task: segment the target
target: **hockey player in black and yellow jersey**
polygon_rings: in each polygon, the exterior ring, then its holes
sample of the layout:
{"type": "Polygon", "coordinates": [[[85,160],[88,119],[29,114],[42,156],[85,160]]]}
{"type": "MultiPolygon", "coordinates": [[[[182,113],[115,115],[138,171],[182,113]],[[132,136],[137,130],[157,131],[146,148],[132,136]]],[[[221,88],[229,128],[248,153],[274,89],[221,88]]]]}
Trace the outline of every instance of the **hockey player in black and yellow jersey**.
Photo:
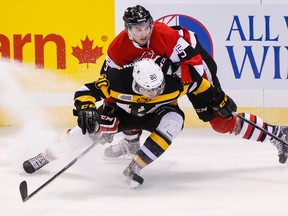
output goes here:
{"type": "MultiPolygon", "coordinates": [[[[129,165],[123,172],[132,188],[139,186],[143,183],[143,179],[140,175],[140,170],[155,160],[163,154],[182,130],[184,122],[184,114],[177,104],[177,99],[189,92],[194,94],[209,102],[220,114],[228,118],[232,111],[236,110],[236,105],[224,92],[216,89],[205,79],[201,77],[198,73],[192,74],[193,81],[188,84],[183,83],[180,79],[172,76],[164,76],[159,66],[151,59],[143,59],[136,62],[134,66],[116,69],[112,68],[107,71],[107,73],[94,82],[85,84],[76,91],[74,96],[75,106],[74,114],[78,117],[77,122],[79,124],[68,133],[72,136],[78,134],[93,134],[97,131],[97,138],[102,140],[102,129],[106,135],[109,130],[112,134],[118,132],[131,129],[137,129],[150,131],[151,133],[137,152],[129,165]],[[101,101],[106,98],[112,97],[117,103],[101,105],[97,110],[95,105],[97,101],[101,101]]],[[[50,161],[57,158],[48,147],[44,152],[24,162],[23,167],[27,173],[33,173],[44,166],[50,161]]],[[[108,140],[104,138],[104,143],[108,140]]]]}
{"type": "Polygon", "coordinates": [[[134,67],[128,67],[119,69],[111,68],[106,74],[101,76],[97,81],[86,84],[79,89],[75,94],[75,105],[78,110],[74,113],[78,115],[78,124],[84,134],[88,131],[92,132],[95,128],[96,124],[93,117],[98,115],[94,106],[96,102],[106,98],[113,98],[116,102],[108,108],[111,115],[107,115],[106,107],[98,110],[101,121],[110,118],[112,123],[110,127],[115,129],[114,132],[119,132],[131,129],[138,129],[150,131],[151,135],[146,140],[129,165],[123,172],[128,178],[129,185],[133,188],[143,183],[143,179],[140,175],[140,170],[161,156],[180,132],[182,130],[184,121],[184,114],[178,106],[177,101],[178,98],[190,92],[198,96],[211,103],[213,107],[226,117],[230,116],[232,111],[236,111],[236,105],[223,91],[219,91],[212,86],[207,80],[201,77],[198,73],[192,74],[193,82],[185,84],[178,79],[172,76],[168,76],[164,77],[160,67],[151,59],[143,59],[140,61],[136,62],[134,67]]]}

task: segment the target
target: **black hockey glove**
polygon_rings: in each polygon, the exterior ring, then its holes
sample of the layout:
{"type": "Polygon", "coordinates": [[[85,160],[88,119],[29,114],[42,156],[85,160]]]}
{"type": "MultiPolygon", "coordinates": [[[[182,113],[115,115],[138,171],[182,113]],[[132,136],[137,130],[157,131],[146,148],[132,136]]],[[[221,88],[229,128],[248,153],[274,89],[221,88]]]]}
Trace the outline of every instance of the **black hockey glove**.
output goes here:
{"type": "Polygon", "coordinates": [[[172,71],[173,73],[172,69],[171,64],[172,66],[172,61],[170,59],[159,56],[157,56],[154,60],[157,65],[159,65],[164,75],[172,75],[172,71]]]}
{"type": "Polygon", "coordinates": [[[237,106],[233,100],[220,89],[217,89],[217,96],[215,96],[212,100],[212,105],[213,109],[217,111],[219,114],[220,115],[225,118],[230,118],[233,116],[232,112],[234,112],[237,110],[237,106]]]}
{"type": "Polygon", "coordinates": [[[99,136],[99,140],[101,144],[110,143],[113,141],[115,133],[119,132],[118,131],[118,126],[119,122],[118,118],[114,116],[114,112],[116,108],[116,104],[114,103],[104,102],[106,103],[103,103],[102,111],[100,117],[100,123],[99,136]]]}
{"type": "Polygon", "coordinates": [[[82,130],[82,134],[86,134],[86,130],[90,134],[98,131],[100,127],[100,121],[99,117],[95,104],[91,102],[81,102],[74,106],[76,106],[76,110],[73,110],[73,112],[74,116],[78,116],[78,121],[77,119],[78,125],[82,130]]]}

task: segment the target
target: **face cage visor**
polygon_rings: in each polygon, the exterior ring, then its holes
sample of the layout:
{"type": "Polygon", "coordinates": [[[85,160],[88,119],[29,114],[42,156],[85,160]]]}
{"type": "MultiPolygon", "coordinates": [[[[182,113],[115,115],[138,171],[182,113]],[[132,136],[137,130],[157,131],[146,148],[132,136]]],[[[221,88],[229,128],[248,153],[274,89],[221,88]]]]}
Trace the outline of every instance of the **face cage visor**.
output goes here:
{"type": "Polygon", "coordinates": [[[129,37],[133,39],[133,35],[135,37],[139,37],[144,34],[147,35],[151,36],[153,28],[153,22],[149,21],[145,22],[137,23],[127,23],[125,26],[127,32],[129,36],[129,37]]]}
{"type": "Polygon", "coordinates": [[[148,88],[143,87],[140,85],[134,80],[133,81],[133,89],[137,90],[135,91],[146,97],[150,99],[154,98],[160,95],[164,92],[165,84],[165,80],[162,81],[161,85],[155,88],[150,89],[148,88]]]}

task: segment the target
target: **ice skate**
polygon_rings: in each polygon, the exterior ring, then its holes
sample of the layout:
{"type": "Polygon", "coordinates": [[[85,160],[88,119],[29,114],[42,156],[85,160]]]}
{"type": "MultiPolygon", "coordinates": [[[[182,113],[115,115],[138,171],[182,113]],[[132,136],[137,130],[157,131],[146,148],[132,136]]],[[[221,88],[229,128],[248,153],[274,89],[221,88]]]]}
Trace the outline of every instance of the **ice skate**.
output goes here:
{"type": "MultiPolygon", "coordinates": [[[[271,143],[277,148],[278,152],[279,162],[283,164],[286,163],[288,156],[288,150],[287,146],[280,142],[274,139],[271,139],[271,143]]],[[[288,127],[281,126],[280,128],[279,126],[279,134],[277,136],[281,139],[287,142],[288,142],[288,127]]]]}
{"type": "Polygon", "coordinates": [[[31,174],[40,169],[49,163],[52,159],[50,160],[46,153],[41,153],[36,156],[28,160],[24,161],[23,166],[23,170],[24,168],[25,172],[31,174]]]}
{"type": "Polygon", "coordinates": [[[128,177],[126,181],[130,189],[135,189],[141,185],[143,184],[144,180],[140,175],[141,168],[140,167],[137,163],[133,160],[123,172],[123,176],[124,174],[127,178],[128,177]]]}
{"type": "Polygon", "coordinates": [[[134,139],[130,141],[130,140],[123,138],[125,139],[120,140],[118,144],[112,145],[108,147],[104,150],[104,159],[110,160],[117,159],[132,159],[136,153],[140,148],[140,145],[139,138],[134,139]]]}

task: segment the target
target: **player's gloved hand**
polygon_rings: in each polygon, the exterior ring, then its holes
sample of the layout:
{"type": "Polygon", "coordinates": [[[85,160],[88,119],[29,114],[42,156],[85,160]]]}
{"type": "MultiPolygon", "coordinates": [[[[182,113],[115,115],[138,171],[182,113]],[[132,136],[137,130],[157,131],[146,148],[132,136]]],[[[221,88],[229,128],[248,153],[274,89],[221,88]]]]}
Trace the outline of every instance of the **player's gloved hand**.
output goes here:
{"type": "Polygon", "coordinates": [[[118,118],[114,116],[114,112],[116,108],[116,104],[107,102],[106,101],[103,105],[103,109],[100,116],[100,123],[99,136],[99,140],[101,144],[110,143],[113,141],[114,137],[114,135],[118,132],[118,128],[119,122],[118,118]]]}
{"type": "Polygon", "coordinates": [[[217,111],[219,114],[220,115],[225,118],[230,118],[233,116],[232,112],[234,112],[237,110],[237,106],[233,100],[220,89],[217,89],[218,95],[213,98],[212,101],[212,105],[213,109],[217,111]]]}
{"type": "Polygon", "coordinates": [[[158,64],[160,67],[164,75],[171,75],[173,74],[172,67],[172,61],[170,59],[159,56],[157,56],[154,60],[156,64],[158,64]]]}
{"type": "Polygon", "coordinates": [[[78,116],[77,123],[78,121],[78,126],[82,129],[82,133],[85,134],[86,134],[87,131],[90,134],[98,131],[100,127],[100,121],[99,117],[95,104],[91,102],[81,102],[74,106],[76,106],[76,110],[73,110],[73,112],[74,116],[78,116]]]}

